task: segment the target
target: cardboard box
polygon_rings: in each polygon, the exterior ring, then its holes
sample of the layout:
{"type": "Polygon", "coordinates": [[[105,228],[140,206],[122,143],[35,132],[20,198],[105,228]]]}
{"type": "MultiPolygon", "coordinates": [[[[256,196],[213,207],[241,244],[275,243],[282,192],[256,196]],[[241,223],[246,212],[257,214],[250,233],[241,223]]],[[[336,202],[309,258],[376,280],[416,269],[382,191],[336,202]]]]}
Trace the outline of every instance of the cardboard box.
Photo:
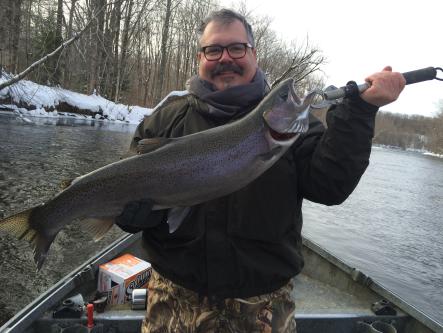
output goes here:
{"type": "Polygon", "coordinates": [[[108,293],[108,304],[123,304],[131,300],[132,296],[132,290],[134,289],[147,288],[152,269],[150,264],[130,254],[125,254],[105,264],[99,265],[98,286],[98,291],[108,293]]]}

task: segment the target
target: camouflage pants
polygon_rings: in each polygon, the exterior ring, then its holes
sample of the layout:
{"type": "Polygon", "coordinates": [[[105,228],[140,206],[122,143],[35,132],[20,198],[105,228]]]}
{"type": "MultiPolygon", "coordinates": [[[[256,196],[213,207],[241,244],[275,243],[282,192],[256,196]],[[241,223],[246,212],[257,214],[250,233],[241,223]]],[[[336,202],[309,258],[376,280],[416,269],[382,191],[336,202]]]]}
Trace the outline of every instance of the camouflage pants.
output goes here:
{"type": "Polygon", "coordinates": [[[215,305],[209,303],[207,298],[199,298],[198,294],[175,284],[159,275],[153,270],[148,287],[148,304],[146,317],[142,325],[142,333],[238,333],[242,332],[255,333],[269,333],[273,332],[286,333],[296,333],[296,326],[294,317],[295,305],[290,295],[293,288],[292,281],[280,289],[272,293],[243,299],[226,299],[215,305]]]}

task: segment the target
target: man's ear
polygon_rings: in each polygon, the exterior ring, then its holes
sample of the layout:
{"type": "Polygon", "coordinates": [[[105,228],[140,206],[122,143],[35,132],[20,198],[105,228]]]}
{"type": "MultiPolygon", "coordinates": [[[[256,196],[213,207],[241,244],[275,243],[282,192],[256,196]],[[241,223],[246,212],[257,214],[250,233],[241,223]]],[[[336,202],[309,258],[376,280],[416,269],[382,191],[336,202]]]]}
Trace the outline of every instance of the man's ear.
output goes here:
{"type": "Polygon", "coordinates": [[[252,52],[255,59],[256,61],[257,59],[257,55],[256,48],[252,48],[252,52]]]}
{"type": "Polygon", "coordinates": [[[196,55],[197,60],[200,61],[202,56],[203,56],[202,52],[198,51],[196,55]]]}

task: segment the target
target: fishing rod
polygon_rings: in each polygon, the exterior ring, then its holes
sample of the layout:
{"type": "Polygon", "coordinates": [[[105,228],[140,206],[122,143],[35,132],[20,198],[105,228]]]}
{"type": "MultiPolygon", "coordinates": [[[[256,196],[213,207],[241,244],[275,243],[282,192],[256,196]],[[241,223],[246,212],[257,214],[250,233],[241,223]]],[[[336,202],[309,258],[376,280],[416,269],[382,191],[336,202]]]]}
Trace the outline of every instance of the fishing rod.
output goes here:
{"type": "MultiPolygon", "coordinates": [[[[330,101],[342,98],[354,97],[359,95],[370,87],[370,83],[366,82],[362,84],[357,84],[354,82],[350,82],[345,86],[338,88],[331,86],[327,87],[321,94],[324,101],[330,101]]],[[[428,67],[420,69],[403,73],[402,74],[406,81],[406,85],[430,80],[436,80],[443,81],[443,78],[437,77],[437,72],[439,71],[443,72],[443,69],[439,67],[428,67]]]]}

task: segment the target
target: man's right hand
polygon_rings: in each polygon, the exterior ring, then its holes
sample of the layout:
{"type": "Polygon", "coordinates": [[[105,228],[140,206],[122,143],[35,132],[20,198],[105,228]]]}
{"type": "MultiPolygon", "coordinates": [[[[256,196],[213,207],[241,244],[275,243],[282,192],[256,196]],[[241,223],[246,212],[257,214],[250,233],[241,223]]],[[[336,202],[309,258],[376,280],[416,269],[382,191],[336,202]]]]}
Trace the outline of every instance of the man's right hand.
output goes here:
{"type": "Polygon", "coordinates": [[[130,233],[136,233],[143,230],[156,226],[161,223],[165,215],[163,211],[152,211],[153,202],[149,200],[144,200],[142,201],[133,201],[126,204],[121,214],[115,218],[115,223],[124,231],[130,233]]]}
{"type": "Polygon", "coordinates": [[[370,87],[361,94],[361,98],[367,102],[373,105],[380,107],[389,104],[397,99],[404,88],[406,83],[406,81],[401,73],[397,72],[392,72],[392,68],[390,66],[386,66],[381,72],[375,73],[371,75],[364,80],[369,83],[370,83],[370,87]]]}

